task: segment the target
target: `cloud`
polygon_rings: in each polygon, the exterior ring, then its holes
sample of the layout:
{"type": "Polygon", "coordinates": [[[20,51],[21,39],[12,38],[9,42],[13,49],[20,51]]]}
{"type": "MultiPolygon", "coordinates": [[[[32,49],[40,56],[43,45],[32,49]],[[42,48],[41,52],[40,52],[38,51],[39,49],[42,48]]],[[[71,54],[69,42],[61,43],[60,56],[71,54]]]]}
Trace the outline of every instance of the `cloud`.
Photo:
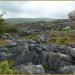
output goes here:
{"type": "Polygon", "coordinates": [[[0,1],[0,10],[3,10],[7,12],[7,14],[3,17],[8,18],[13,18],[11,17],[16,18],[21,18],[19,17],[24,18],[68,18],[67,14],[71,11],[74,10],[75,10],[75,1],[0,1]]]}

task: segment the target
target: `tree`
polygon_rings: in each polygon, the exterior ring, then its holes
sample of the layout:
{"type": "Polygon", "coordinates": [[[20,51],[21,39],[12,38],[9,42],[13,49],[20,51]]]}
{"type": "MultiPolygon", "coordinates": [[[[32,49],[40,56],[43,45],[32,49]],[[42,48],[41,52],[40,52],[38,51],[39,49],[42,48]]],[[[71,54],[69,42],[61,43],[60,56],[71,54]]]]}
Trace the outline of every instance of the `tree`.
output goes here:
{"type": "Polygon", "coordinates": [[[6,32],[7,29],[5,25],[5,20],[1,17],[6,13],[1,13],[0,16],[0,35],[1,35],[6,32]]]}

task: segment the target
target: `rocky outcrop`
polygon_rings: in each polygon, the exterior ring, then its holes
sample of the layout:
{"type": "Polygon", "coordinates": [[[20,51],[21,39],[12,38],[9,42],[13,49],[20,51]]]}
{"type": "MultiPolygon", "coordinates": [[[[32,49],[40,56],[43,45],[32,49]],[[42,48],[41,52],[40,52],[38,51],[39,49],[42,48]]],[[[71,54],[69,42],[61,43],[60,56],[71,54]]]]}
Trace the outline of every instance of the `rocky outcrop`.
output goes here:
{"type": "MultiPolygon", "coordinates": [[[[52,73],[50,74],[55,73],[64,73],[61,68],[63,68],[65,66],[75,65],[74,61],[75,62],[74,58],[75,60],[75,49],[67,46],[62,45],[58,46],[57,46],[54,44],[46,45],[48,44],[37,43],[37,41],[31,41],[17,40],[19,41],[15,40],[16,45],[15,43],[14,46],[12,42],[11,44],[1,47],[0,48],[0,61],[5,60],[14,60],[15,62],[14,66],[13,66],[16,71],[17,69],[17,73],[19,71],[21,73],[52,73]],[[32,63],[30,66],[29,63],[32,63]],[[43,65],[43,69],[42,67],[43,65]],[[24,66],[21,66],[22,65],[24,66]],[[41,66],[38,66],[39,65],[41,66]]],[[[64,70],[65,72],[65,69],[64,70]]]]}
{"type": "MultiPolygon", "coordinates": [[[[41,65],[44,69],[46,74],[47,73],[52,73],[50,74],[57,73],[61,73],[61,68],[63,68],[65,66],[75,65],[75,49],[71,47],[64,45],[57,46],[54,44],[45,44],[40,41],[42,40],[25,40],[20,37],[18,36],[20,35],[16,35],[14,38],[14,36],[10,34],[11,35],[5,35],[3,39],[6,39],[7,43],[8,41],[7,45],[3,46],[0,47],[0,61],[5,60],[14,60],[15,62],[14,66],[13,67],[14,69],[19,71],[22,72],[27,73],[29,69],[29,66],[30,68],[38,65],[41,65]],[[35,66],[31,66],[27,65],[30,63],[33,63],[30,65],[34,65],[35,66]],[[19,65],[19,69],[18,67],[19,65]],[[24,66],[21,66],[22,65],[24,66]]],[[[35,73],[33,69],[32,72],[33,73],[35,73]]],[[[39,72],[35,72],[37,73],[41,73],[41,71],[39,72]]],[[[37,71],[39,68],[36,68],[37,71]]]]}

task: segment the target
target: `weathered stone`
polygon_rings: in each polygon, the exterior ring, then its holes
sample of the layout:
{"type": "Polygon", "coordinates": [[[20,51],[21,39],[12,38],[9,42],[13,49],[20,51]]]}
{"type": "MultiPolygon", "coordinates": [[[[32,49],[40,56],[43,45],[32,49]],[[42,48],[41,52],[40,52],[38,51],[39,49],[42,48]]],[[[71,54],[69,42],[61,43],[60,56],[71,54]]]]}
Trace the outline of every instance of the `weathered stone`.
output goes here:
{"type": "Polygon", "coordinates": [[[72,57],[70,55],[64,54],[63,54],[59,52],[58,54],[61,59],[62,60],[70,62],[72,61],[72,57]]]}
{"type": "Polygon", "coordinates": [[[75,52],[74,48],[63,46],[61,46],[57,48],[58,50],[58,52],[65,54],[70,55],[74,57],[75,57],[75,52]]]}
{"type": "Polygon", "coordinates": [[[70,56],[65,54],[60,53],[48,52],[43,52],[42,63],[42,65],[46,67],[46,72],[47,72],[51,73],[49,72],[58,73],[59,72],[59,68],[62,66],[68,65],[72,64],[70,62],[72,61],[70,56]]]}
{"type": "Polygon", "coordinates": [[[29,49],[31,54],[32,62],[35,64],[41,64],[42,63],[42,59],[44,55],[45,51],[49,52],[48,51],[47,47],[43,46],[45,45],[35,44],[31,44],[30,46],[29,44],[29,49]],[[43,53],[43,51],[44,51],[44,52],[43,53]],[[38,61],[37,62],[37,60],[38,60],[38,61]]]}
{"type": "Polygon", "coordinates": [[[74,58],[75,56],[75,48],[67,47],[62,47],[64,48],[60,48],[57,50],[61,53],[62,53],[73,56],[74,58]]]}
{"type": "Polygon", "coordinates": [[[23,65],[22,65],[19,67],[17,69],[19,73],[22,73],[27,74],[25,73],[32,74],[44,74],[45,72],[43,67],[41,66],[43,65],[34,65],[28,64],[27,66],[23,65]]]}
{"type": "Polygon", "coordinates": [[[71,44],[71,47],[74,48],[75,48],[75,44],[71,44]]]}
{"type": "Polygon", "coordinates": [[[1,52],[0,55],[0,61],[4,60],[8,60],[11,59],[12,55],[13,54],[7,53],[7,54],[3,52],[1,52]]]}
{"type": "Polygon", "coordinates": [[[2,47],[1,49],[0,47],[0,52],[8,52],[8,48],[4,47],[2,47]]]}
{"type": "Polygon", "coordinates": [[[46,42],[47,38],[43,33],[42,35],[38,35],[38,40],[42,42],[46,42]]]}
{"type": "Polygon", "coordinates": [[[61,61],[58,54],[51,52],[53,53],[49,53],[48,61],[48,65],[51,71],[52,70],[58,70],[58,69],[60,65],[61,61]]]}
{"type": "Polygon", "coordinates": [[[63,73],[60,68],[66,66],[70,65],[75,64],[74,62],[75,56],[75,49],[67,46],[62,45],[58,46],[57,46],[54,44],[49,44],[49,45],[41,43],[37,43],[36,41],[30,40],[28,41],[27,39],[27,41],[22,39],[18,39],[20,38],[16,39],[15,38],[11,40],[7,40],[9,44],[3,47],[0,47],[0,60],[12,60],[14,59],[16,61],[14,65],[17,66],[18,69],[16,69],[22,73],[46,73],[44,72],[53,74],[56,73],[63,73]],[[43,68],[45,65],[45,72],[41,70],[41,71],[34,67],[34,66],[41,65],[39,64],[43,65],[43,68]],[[33,63],[31,65],[27,64],[29,63],[33,63]],[[32,69],[34,68],[37,70],[32,69]],[[35,65],[32,65],[33,64],[35,65]]]}
{"type": "Polygon", "coordinates": [[[50,50],[50,46],[46,44],[45,45],[41,44],[42,51],[44,51],[49,52],[50,50]]]}
{"type": "Polygon", "coordinates": [[[37,44],[36,41],[32,40],[28,40],[27,43],[32,44],[37,44]]]}
{"type": "Polygon", "coordinates": [[[32,63],[37,64],[35,65],[40,64],[42,63],[42,58],[43,56],[42,52],[32,51],[31,52],[31,59],[32,63]]]}
{"type": "Polygon", "coordinates": [[[65,74],[75,74],[75,65],[69,65],[67,66],[61,67],[60,69],[60,73],[65,74]]]}
{"type": "Polygon", "coordinates": [[[48,59],[49,54],[48,56],[49,52],[47,52],[43,51],[42,54],[43,52],[43,56],[41,60],[42,60],[42,65],[44,65],[48,64],[48,61],[49,57],[48,59]]]}
{"type": "Polygon", "coordinates": [[[40,44],[33,44],[29,45],[29,48],[31,51],[34,50],[37,52],[41,52],[42,50],[42,48],[40,44]]]}
{"type": "Polygon", "coordinates": [[[54,44],[50,44],[49,47],[49,51],[52,52],[57,52],[57,46],[54,44]]]}
{"type": "Polygon", "coordinates": [[[69,50],[66,49],[69,48],[63,45],[59,45],[61,46],[57,47],[58,52],[63,53],[64,53],[69,50]]]}
{"type": "Polygon", "coordinates": [[[20,30],[18,30],[18,34],[22,36],[27,35],[31,35],[33,33],[31,32],[33,31],[22,28],[20,28],[20,30]]]}
{"type": "Polygon", "coordinates": [[[16,45],[17,45],[17,43],[11,40],[7,40],[8,44],[7,45],[8,47],[12,47],[16,45]]]}
{"type": "Polygon", "coordinates": [[[28,45],[24,45],[26,46],[22,46],[20,52],[18,52],[18,54],[16,58],[16,62],[17,66],[19,64],[26,64],[30,62],[31,62],[31,58],[28,45]]]}
{"type": "Polygon", "coordinates": [[[75,48],[71,48],[70,51],[70,55],[74,57],[75,57],[75,48]]]}
{"type": "Polygon", "coordinates": [[[0,53],[0,61],[7,59],[6,58],[3,53],[0,53]]]}

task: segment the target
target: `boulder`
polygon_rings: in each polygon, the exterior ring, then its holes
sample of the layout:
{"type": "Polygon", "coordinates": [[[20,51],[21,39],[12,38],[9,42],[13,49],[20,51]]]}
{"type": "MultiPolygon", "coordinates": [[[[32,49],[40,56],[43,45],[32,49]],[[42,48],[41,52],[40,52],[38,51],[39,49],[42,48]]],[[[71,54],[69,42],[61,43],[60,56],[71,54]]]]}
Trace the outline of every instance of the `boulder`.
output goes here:
{"type": "Polygon", "coordinates": [[[49,57],[48,59],[49,54],[48,56],[49,52],[47,52],[43,51],[42,54],[43,52],[43,56],[41,60],[42,60],[42,65],[44,65],[48,64],[48,61],[49,57]]]}
{"type": "Polygon", "coordinates": [[[64,54],[69,52],[70,49],[66,46],[62,45],[61,45],[57,47],[58,52],[63,53],[64,53],[64,54]]]}
{"type": "Polygon", "coordinates": [[[33,48],[30,48],[31,50],[30,49],[32,63],[37,64],[41,64],[42,62],[43,53],[42,52],[42,48],[38,46],[34,46],[33,48]]]}
{"type": "Polygon", "coordinates": [[[50,45],[44,44],[46,45],[42,44],[41,45],[42,51],[49,52],[50,50],[50,45]]]}
{"type": "Polygon", "coordinates": [[[12,55],[9,51],[9,49],[3,46],[1,47],[0,48],[0,60],[9,60],[7,59],[11,58],[12,55]]]}
{"type": "Polygon", "coordinates": [[[75,57],[75,48],[73,48],[65,46],[61,46],[57,48],[58,50],[58,52],[65,54],[70,55],[74,57],[75,57]]]}
{"type": "Polygon", "coordinates": [[[46,52],[50,51],[49,46],[50,45],[38,44],[29,44],[29,47],[30,51],[38,51],[36,52],[48,51],[46,52]]]}
{"type": "Polygon", "coordinates": [[[75,57],[75,48],[67,47],[62,47],[64,48],[59,48],[58,52],[59,51],[61,53],[69,55],[73,57],[75,57]]]}
{"type": "Polygon", "coordinates": [[[52,53],[49,53],[48,61],[48,65],[51,71],[52,70],[58,70],[59,66],[60,66],[61,60],[58,54],[56,53],[50,52],[52,53]]]}
{"type": "Polygon", "coordinates": [[[42,53],[32,52],[31,53],[31,59],[32,63],[36,64],[34,65],[42,64],[42,57],[43,57],[42,53]]]}
{"type": "Polygon", "coordinates": [[[46,61],[42,64],[45,66],[48,66],[45,68],[49,71],[55,71],[53,72],[58,73],[59,72],[59,68],[62,66],[68,65],[72,64],[70,63],[71,59],[70,56],[69,56],[65,54],[60,54],[62,53],[58,54],[60,53],[48,52],[50,53],[45,54],[43,59],[45,59],[42,61],[46,61]]]}
{"type": "Polygon", "coordinates": [[[0,61],[4,60],[8,60],[11,59],[12,55],[13,54],[7,53],[7,54],[3,52],[1,52],[0,55],[0,61]]]}
{"type": "Polygon", "coordinates": [[[16,45],[17,45],[17,43],[11,40],[7,40],[8,44],[7,43],[7,47],[12,47],[16,45]]]}
{"type": "Polygon", "coordinates": [[[25,29],[27,30],[23,29],[25,28],[21,28],[19,29],[18,30],[18,35],[24,36],[31,35],[33,32],[30,30],[25,29]]]}
{"type": "Polygon", "coordinates": [[[1,47],[0,50],[0,52],[8,52],[8,48],[4,47],[1,47]]]}
{"type": "Polygon", "coordinates": [[[6,58],[4,54],[2,53],[0,53],[0,61],[7,59],[6,58]]]}
{"type": "Polygon", "coordinates": [[[69,66],[64,66],[60,68],[60,73],[65,74],[75,74],[75,65],[67,65],[69,66]]]}
{"type": "Polygon", "coordinates": [[[37,44],[30,44],[29,46],[29,50],[31,55],[32,63],[37,64],[41,64],[42,63],[42,59],[44,55],[44,53],[49,51],[47,47],[45,45],[37,44]],[[38,61],[37,62],[37,60],[38,60],[38,61]]]}
{"type": "Polygon", "coordinates": [[[43,33],[42,35],[38,35],[38,40],[42,42],[46,42],[47,38],[43,33]]]}
{"type": "Polygon", "coordinates": [[[49,51],[53,52],[57,52],[57,46],[54,44],[50,44],[49,47],[49,51]]]}
{"type": "Polygon", "coordinates": [[[21,73],[24,74],[22,73],[27,74],[44,74],[45,73],[44,69],[42,65],[36,65],[28,64],[27,66],[25,65],[21,65],[16,68],[17,70],[17,72],[21,73]]]}
{"type": "Polygon", "coordinates": [[[75,48],[75,44],[71,44],[71,47],[74,48],[75,48]]]}
{"type": "Polygon", "coordinates": [[[36,41],[32,40],[28,40],[27,43],[32,44],[37,44],[36,41]]]}
{"type": "Polygon", "coordinates": [[[40,44],[30,44],[29,47],[30,51],[32,51],[41,52],[42,50],[42,48],[40,44]]]}
{"type": "Polygon", "coordinates": [[[62,60],[70,62],[72,61],[72,57],[70,55],[64,54],[59,52],[58,54],[61,59],[62,60]]]}
{"type": "Polygon", "coordinates": [[[23,46],[19,46],[20,48],[20,49],[16,56],[16,65],[22,64],[26,64],[30,62],[31,62],[31,58],[29,48],[27,44],[23,46]]]}
{"type": "Polygon", "coordinates": [[[71,48],[70,51],[70,55],[74,57],[75,57],[75,48],[71,48]]]}

